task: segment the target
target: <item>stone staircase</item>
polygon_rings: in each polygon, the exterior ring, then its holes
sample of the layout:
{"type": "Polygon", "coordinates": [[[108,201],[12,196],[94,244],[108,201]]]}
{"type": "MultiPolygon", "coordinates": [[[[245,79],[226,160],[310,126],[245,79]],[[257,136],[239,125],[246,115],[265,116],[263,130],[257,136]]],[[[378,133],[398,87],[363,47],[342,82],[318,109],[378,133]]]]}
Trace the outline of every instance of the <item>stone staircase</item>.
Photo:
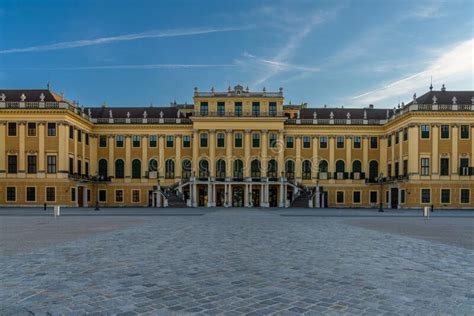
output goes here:
{"type": "Polygon", "coordinates": [[[309,207],[308,202],[309,204],[309,197],[310,197],[309,193],[304,190],[303,189],[300,193],[300,194],[292,203],[290,207],[295,208],[307,208],[309,207]]]}
{"type": "Polygon", "coordinates": [[[179,196],[177,196],[175,192],[169,192],[171,193],[167,194],[168,202],[168,207],[175,208],[185,208],[187,207],[186,202],[182,200],[179,196]]]}

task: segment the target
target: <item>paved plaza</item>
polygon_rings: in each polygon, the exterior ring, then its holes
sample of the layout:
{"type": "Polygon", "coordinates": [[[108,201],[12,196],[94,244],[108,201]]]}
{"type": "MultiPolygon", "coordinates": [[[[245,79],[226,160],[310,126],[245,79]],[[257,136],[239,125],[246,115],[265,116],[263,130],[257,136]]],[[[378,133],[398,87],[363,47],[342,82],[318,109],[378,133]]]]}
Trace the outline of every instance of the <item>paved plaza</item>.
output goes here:
{"type": "Polygon", "coordinates": [[[420,315],[433,314],[474,315],[474,211],[438,211],[428,220],[420,217],[420,211],[388,211],[380,214],[373,210],[319,210],[297,209],[270,210],[246,209],[106,209],[96,213],[92,210],[65,209],[62,217],[52,218],[51,212],[38,209],[0,209],[0,314],[83,314],[88,313],[132,315],[137,314],[223,314],[227,315],[294,314],[315,314],[420,315]]]}

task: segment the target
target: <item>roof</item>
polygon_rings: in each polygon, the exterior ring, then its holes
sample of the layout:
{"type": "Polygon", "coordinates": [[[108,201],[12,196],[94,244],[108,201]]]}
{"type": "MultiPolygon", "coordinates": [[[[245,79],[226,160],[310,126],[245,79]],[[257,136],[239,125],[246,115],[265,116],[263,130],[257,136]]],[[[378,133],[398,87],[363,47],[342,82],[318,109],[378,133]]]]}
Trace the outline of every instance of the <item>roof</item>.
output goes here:
{"type": "Polygon", "coordinates": [[[23,102],[21,101],[30,102],[38,102],[42,101],[42,94],[44,97],[43,102],[58,102],[63,101],[68,102],[64,100],[60,96],[53,92],[47,89],[22,89],[16,90],[14,89],[10,90],[4,89],[0,89],[0,100],[2,100],[4,94],[5,98],[4,101],[9,102],[23,102]],[[26,99],[22,100],[22,95],[24,95],[26,99]]]}
{"type": "MultiPolygon", "coordinates": [[[[473,104],[474,91],[451,91],[442,90],[438,91],[430,91],[426,93],[421,96],[416,98],[416,102],[419,104],[434,104],[433,98],[436,97],[436,104],[453,104],[453,99],[455,96],[457,104],[473,104]]],[[[409,105],[413,104],[413,100],[407,104],[409,105]]]]}
{"type": "Polygon", "coordinates": [[[380,109],[368,108],[364,109],[360,108],[302,108],[300,111],[300,119],[313,119],[315,111],[318,119],[331,119],[331,113],[333,113],[333,119],[347,119],[347,114],[350,113],[350,119],[364,119],[364,112],[366,112],[366,119],[370,120],[373,119],[383,120],[387,118],[387,111],[389,116],[393,115],[394,109],[380,109]]]}
{"type": "MultiPolygon", "coordinates": [[[[110,111],[113,118],[128,118],[127,113],[130,113],[129,118],[144,118],[145,116],[144,114],[146,110],[146,117],[149,118],[161,118],[161,113],[163,113],[163,118],[177,118],[179,109],[175,107],[103,107],[96,108],[85,108],[86,113],[90,109],[93,118],[110,118],[110,111]]],[[[180,117],[185,117],[185,113],[181,113],[180,117]]]]}

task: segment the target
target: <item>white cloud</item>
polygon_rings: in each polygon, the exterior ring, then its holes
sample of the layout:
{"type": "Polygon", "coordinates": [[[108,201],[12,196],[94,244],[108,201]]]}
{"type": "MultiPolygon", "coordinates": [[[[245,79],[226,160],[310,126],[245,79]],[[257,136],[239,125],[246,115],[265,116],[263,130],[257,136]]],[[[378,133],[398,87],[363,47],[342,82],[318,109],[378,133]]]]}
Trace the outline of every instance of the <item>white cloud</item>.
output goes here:
{"type": "Polygon", "coordinates": [[[408,95],[418,89],[426,90],[432,75],[434,84],[439,86],[444,83],[451,87],[456,86],[463,89],[473,89],[474,83],[474,37],[459,43],[452,47],[445,48],[444,53],[433,59],[429,65],[423,70],[419,72],[399,79],[355,96],[348,101],[352,104],[366,105],[368,104],[396,98],[395,97],[408,95]]]}
{"type": "Polygon", "coordinates": [[[199,28],[183,29],[167,30],[163,31],[157,30],[146,32],[107,37],[98,38],[87,40],[81,40],[62,42],[51,44],[21,48],[13,48],[0,50],[0,54],[22,53],[27,52],[36,52],[56,50],[68,49],[88,46],[110,44],[110,43],[128,41],[150,38],[158,38],[169,37],[188,36],[224,32],[238,31],[240,30],[249,29],[249,27],[244,28],[231,27],[227,28],[199,28]]]}

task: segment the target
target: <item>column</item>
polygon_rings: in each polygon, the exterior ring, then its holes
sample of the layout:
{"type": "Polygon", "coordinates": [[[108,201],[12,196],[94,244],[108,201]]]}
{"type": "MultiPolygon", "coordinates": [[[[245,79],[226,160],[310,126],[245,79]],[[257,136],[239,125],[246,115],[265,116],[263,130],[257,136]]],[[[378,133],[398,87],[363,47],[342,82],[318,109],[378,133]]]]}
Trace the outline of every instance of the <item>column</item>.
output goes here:
{"type": "MultiPolygon", "coordinates": [[[[141,174],[144,175],[149,171],[148,168],[148,135],[142,135],[141,137],[142,157],[142,163],[141,168],[142,166],[141,174]]],[[[143,183],[149,181],[145,178],[142,179],[143,183]]]]}
{"type": "Polygon", "coordinates": [[[459,126],[455,123],[452,127],[452,135],[451,139],[452,143],[452,154],[451,163],[452,169],[451,174],[457,176],[459,172],[459,167],[458,169],[459,161],[458,145],[459,133],[459,126]]]}
{"type": "Polygon", "coordinates": [[[299,136],[296,136],[295,144],[296,148],[295,166],[295,177],[297,182],[300,182],[302,179],[302,168],[301,157],[302,143],[301,136],[297,135],[299,136]]]}
{"type": "MultiPolygon", "coordinates": [[[[399,132],[399,159],[398,157],[399,163],[399,174],[402,175],[403,175],[403,160],[404,162],[403,155],[403,142],[404,144],[403,137],[403,130],[399,132]]],[[[400,199],[397,200],[400,201],[400,199]]]]}
{"type": "Polygon", "coordinates": [[[114,152],[115,144],[114,137],[110,135],[108,137],[108,148],[109,152],[108,165],[108,176],[115,176],[115,163],[114,152]]]}
{"type": "MultiPolygon", "coordinates": [[[[91,134],[89,139],[90,143],[89,148],[89,156],[90,161],[89,166],[90,170],[90,174],[94,176],[97,174],[97,162],[98,164],[97,155],[98,145],[97,141],[98,137],[97,135],[93,135],[91,134]]],[[[108,146],[111,146],[110,142],[108,146]]]]}
{"type": "MultiPolygon", "coordinates": [[[[82,157],[81,162],[81,169],[83,174],[87,173],[86,172],[85,169],[86,157],[85,152],[86,148],[85,139],[86,138],[85,133],[82,133],[81,152],[82,157]]],[[[82,195],[85,196],[86,196],[86,194],[82,195]]],[[[83,190],[87,191],[86,189],[83,190]]],[[[86,205],[85,202],[84,205],[86,205]]]]}
{"type": "MultiPolygon", "coordinates": [[[[419,128],[416,124],[408,127],[408,172],[410,177],[419,173],[418,164],[419,166],[419,156],[418,152],[419,136],[419,128]]],[[[436,152],[437,150],[437,141],[436,143],[436,152]]],[[[435,147],[434,144],[433,142],[433,147],[435,147]]]]}
{"type": "Polygon", "coordinates": [[[131,135],[126,135],[125,138],[125,179],[131,179],[131,135]]]}
{"type": "Polygon", "coordinates": [[[395,139],[395,134],[392,135],[388,137],[391,137],[391,174],[388,176],[394,176],[395,174],[395,139]]]}
{"type": "Polygon", "coordinates": [[[225,207],[229,207],[229,197],[228,186],[229,186],[228,184],[224,184],[224,197],[225,197],[224,201],[224,205],[225,207]]]}
{"type": "MultiPolygon", "coordinates": [[[[80,132],[80,130],[74,129],[73,149],[73,172],[76,173],[78,172],[77,164],[78,158],[78,135],[80,132]]],[[[79,189],[76,189],[76,194],[78,190],[79,189]]],[[[77,199],[76,200],[77,202],[77,199]]]]}
{"type": "Polygon", "coordinates": [[[181,180],[182,175],[181,160],[181,155],[182,139],[182,135],[177,134],[175,138],[175,163],[175,174],[176,178],[181,180]]]}
{"type": "Polygon", "coordinates": [[[26,169],[25,152],[25,138],[26,122],[20,122],[19,125],[19,148],[18,169],[18,173],[25,173],[26,169]]]}
{"type": "Polygon", "coordinates": [[[248,199],[249,186],[250,185],[246,184],[244,186],[244,207],[248,207],[249,205],[249,197],[248,199]]]}
{"type": "MultiPolygon", "coordinates": [[[[226,139],[225,143],[226,149],[226,176],[230,178],[231,176],[232,178],[232,150],[233,146],[232,139],[232,130],[230,129],[226,129],[226,139]]],[[[230,194],[229,197],[230,199],[230,194]]]]}
{"type": "Polygon", "coordinates": [[[45,166],[45,122],[40,122],[38,125],[38,137],[39,143],[38,141],[39,146],[38,155],[38,176],[39,176],[43,177],[46,171],[45,166]]]}
{"type": "Polygon", "coordinates": [[[431,175],[437,178],[439,177],[439,126],[438,124],[434,124],[430,127],[432,128],[431,135],[432,144],[431,167],[431,175]]]}
{"type": "Polygon", "coordinates": [[[367,136],[363,136],[362,139],[363,156],[362,167],[362,172],[364,172],[366,173],[366,177],[368,176],[369,166],[369,160],[368,156],[369,150],[369,137],[367,136]]]}
{"type": "Polygon", "coordinates": [[[389,136],[380,136],[379,139],[380,152],[379,161],[379,173],[383,174],[383,176],[388,176],[387,171],[387,154],[388,156],[387,149],[387,137],[389,136]]]}
{"type": "Polygon", "coordinates": [[[285,169],[284,162],[284,147],[285,149],[284,142],[284,129],[280,129],[278,135],[278,141],[277,145],[278,151],[278,177],[280,177],[282,173],[285,169]]]}
{"type": "Polygon", "coordinates": [[[208,181],[207,199],[207,207],[212,207],[213,205],[212,199],[213,195],[212,190],[212,186],[210,181],[208,181]]]}
{"type": "Polygon", "coordinates": [[[319,162],[318,151],[319,149],[318,136],[313,136],[312,139],[312,179],[317,178],[317,174],[319,171],[319,162]]]}
{"type": "Polygon", "coordinates": [[[250,153],[250,140],[251,130],[249,129],[245,129],[244,144],[244,179],[250,177],[251,160],[250,153]]]}
{"type": "Polygon", "coordinates": [[[216,167],[215,155],[216,141],[215,129],[210,129],[209,132],[209,172],[210,172],[209,176],[211,177],[215,177],[216,175],[215,169],[216,167]]]}
{"type": "MultiPolygon", "coordinates": [[[[164,145],[165,137],[164,135],[158,135],[158,157],[159,161],[158,168],[159,177],[164,179],[165,173],[164,145]]],[[[175,169],[176,167],[177,163],[176,165],[175,163],[175,169]]]]}
{"type": "Polygon", "coordinates": [[[285,206],[286,192],[284,191],[285,187],[283,180],[283,177],[280,182],[280,192],[279,207],[283,207],[285,206]]]}
{"type": "Polygon", "coordinates": [[[352,156],[351,158],[352,152],[352,141],[353,137],[351,136],[347,136],[346,138],[345,136],[345,141],[346,159],[346,171],[351,172],[353,172],[352,167],[352,156]]]}
{"type": "Polygon", "coordinates": [[[328,167],[328,171],[332,177],[335,171],[335,136],[330,136],[328,137],[329,143],[329,156],[328,167]]]}
{"type": "Polygon", "coordinates": [[[193,129],[193,136],[192,155],[192,173],[193,175],[197,175],[198,171],[198,163],[199,143],[199,130],[197,129],[193,129]]]}
{"type": "Polygon", "coordinates": [[[6,173],[6,159],[7,161],[6,152],[6,145],[5,147],[6,141],[6,124],[8,124],[4,121],[0,123],[0,177],[4,177],[6,173]]]}
{"type": "Polygon", "coordinates": [[[261,163],[262,177],[267,177],[268,167],[268,130],[264,128],[261,132],[261,163]]]}

